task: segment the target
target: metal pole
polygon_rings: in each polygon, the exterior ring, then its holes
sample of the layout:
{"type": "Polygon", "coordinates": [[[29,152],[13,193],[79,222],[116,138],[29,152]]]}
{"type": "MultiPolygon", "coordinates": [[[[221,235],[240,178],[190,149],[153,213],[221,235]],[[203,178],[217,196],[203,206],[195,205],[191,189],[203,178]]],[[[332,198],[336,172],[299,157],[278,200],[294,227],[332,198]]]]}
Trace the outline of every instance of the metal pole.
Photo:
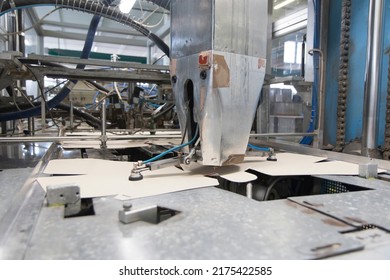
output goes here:
{"type": "Polygon", "coordinates": [[[383,9],[383,0],[370,0],[368,35],[367,55],[366,59],[365,82],[364,107],[363,118],[362,145],[362,155],[372,157],[376,150],[377,128],[376,120],[377,118],[379,87],[380,69],[381,65],[380,61],[382,48],[381,43],[382,31],[383,9]]]}
{"type": "Polygon", "coordinates": [[[247,182],[246,189],[246,195],[247,197],[252,199],[253,197],[253,185],[250,181],[248,184],[247,182]]]}
{"type": "Polygon", "coordinates": [[[74,107],[73,102],[74,101],[70,100],[70,125],[71,131],[73,131],[74,123],[74,107]]]}
{"type": "Polygon", "coordinates": [[[44,88],[44,77],[40,75],[38,77],[39,81],[37,81],[39,90],[41,94],[41,99],[40,97],[41,105],[41,120],[42,132],[45,132],[46,126],[46,104],[45,99],[46,101],[46,96],[44,88]]]}
{"type": "Polygon", "coordinates": [[[107,142],[106,125],[106,100],[105,98],[102,102],[101,115],[101,147],[102,149],[106,149],[107,147],[107,142]]]}

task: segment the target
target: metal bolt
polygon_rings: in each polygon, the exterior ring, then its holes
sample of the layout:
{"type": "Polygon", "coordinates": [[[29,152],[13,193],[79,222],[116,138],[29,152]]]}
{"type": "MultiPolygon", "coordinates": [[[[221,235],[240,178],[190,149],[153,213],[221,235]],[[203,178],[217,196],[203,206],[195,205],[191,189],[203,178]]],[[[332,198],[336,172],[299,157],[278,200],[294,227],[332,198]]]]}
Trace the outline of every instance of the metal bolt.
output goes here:
{"type": "Polygon", "coordinates": [[[207,78],[207,71],[204,70],[200,72],[200,77],[203,81],[204,80],[207,78]]]}
{"type": "Polygon", "coordinates": [[[132,204],[129,200],[128,202],[124,202],[123,204],[123,208],[125,212],[126,212],[130,211],[132,207],[132,204]]]}

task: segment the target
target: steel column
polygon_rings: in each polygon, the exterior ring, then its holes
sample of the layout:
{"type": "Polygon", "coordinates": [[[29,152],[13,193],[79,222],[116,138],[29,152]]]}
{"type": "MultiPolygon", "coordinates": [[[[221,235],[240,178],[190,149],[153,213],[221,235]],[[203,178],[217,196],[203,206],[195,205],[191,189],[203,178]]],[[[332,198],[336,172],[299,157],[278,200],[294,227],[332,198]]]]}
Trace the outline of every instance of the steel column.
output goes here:
{"type": "Polygon", "coordinates": [[[381,42],[382,34],[383,6],[383,0],[370,0],[369,17],[368,36],[367,55],[366,60],[365,83],[364,105],[363,120],[362,143],[362,155],[372,157],[376,147],[377,131],[378,100],[379,90],[379,83],[381,63],[381,52],[382,46],[381,42]]]}

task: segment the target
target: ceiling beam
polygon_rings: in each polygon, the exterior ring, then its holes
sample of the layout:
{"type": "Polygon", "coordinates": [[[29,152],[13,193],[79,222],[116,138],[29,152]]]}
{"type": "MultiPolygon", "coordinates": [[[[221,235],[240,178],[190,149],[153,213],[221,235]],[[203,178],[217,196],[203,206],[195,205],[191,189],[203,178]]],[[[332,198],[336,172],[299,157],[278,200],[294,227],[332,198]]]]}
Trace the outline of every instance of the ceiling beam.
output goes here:
{"type": "MultiPolygon", "coordinates": [[[[48,21],[44,20],[43,22],[42,20],[42,25],[52,26],[64,28],[70,28],[82,30],[85,30],[85,34],[86,33],[89,27],[88,25],[84,25],[73,23],[66,22],[62,22],[48,21]]],[[[140,32],[133,31],[133,29],[129,27],[128,30],[123,29],[119,28],[115,28],[99,27],[98,30],[99,32],[103,32],[115,34],[124,35],[138,36],[142,37],[145,36],[139,33],[140,32]]]]}
{"type": "MultiPolygon", "coordinates": [[[[135,46],[146,47],[148,39],[145,37],[139,37],[136,39],[117,38],[113,37],[101,36],[95,36],[95,42],[105,43],[110,44],[124,45],[131,46],[135,46]]],[[[86,36],[84,35],[86,34],[78,34],[67,32],[61,32],[46,30],[43,31],[44,35],[43,36],[47,37],[51,37],[65,39],[76,40],[85,41],[86,36]]]]}
{"type": "Polygon", "coordinates": [[[34,26],[34,30],[35,30],[38,36],[43,36],[43,30],[41,24],[38,24],[39,20],[39,18],[35,11],[35,9],[31,8],[27,8],[29,9],[25,9],[25,11],[27,15],[30,20],[32,25],[34,26]]]}

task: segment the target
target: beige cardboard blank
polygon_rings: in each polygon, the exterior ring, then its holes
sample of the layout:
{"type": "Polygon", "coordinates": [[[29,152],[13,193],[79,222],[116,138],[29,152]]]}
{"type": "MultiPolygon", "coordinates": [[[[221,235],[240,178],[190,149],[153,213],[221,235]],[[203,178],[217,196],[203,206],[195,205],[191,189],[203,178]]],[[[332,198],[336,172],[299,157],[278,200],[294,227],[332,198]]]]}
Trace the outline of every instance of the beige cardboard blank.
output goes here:
{"type": "Polygon", "coordinates": [[[216,186],[218,185],[218,180],[202,176],[193,177],[189,178],[187,174],[171,176],[160,175],[160,178],[154,177],[134,182],[128,180],[128,175],[124,176],[112,177],[95,177],[91,175],[52,177],[42,177],[37,179],[41,186],[46,190],[47,186],[52,185],[59,185],[73,183],[80,186],[80,193],[82,198],[118,195],[127,196],[131,198],[138,198],[186,190],[203,187],[216,186]]]}
{"type": "MultiPolygon", "coordinates": [[[[112,172],[120,170],[120,174],[124,174],[128,177],[133,167],[133,163],[131,162],[112,161],[97,159],[56,159],[49,162],[44,171],[45,174],[68,175],[96,175],[107,174],[111,177],[112,172]]],[[[204,166],[194,162],[188,166],[182,165],[186,173],[191,175],[212,176],[219,176],[233,182],[242,183],[253,181],[257,178],[255,175],[245,172],[244,168],[247,168],[243,165],[219,167],[204,166]]],[[[165,175],[170,174],[172,168],[176,171],[176,166],[151,172],[154,174],[160,174],[165,175]]]]}
{"type": "Polygon", "coordinates": [[[276,162],[267,161],[265,157],[247,157],[243,163],[235,166],[217,167],[203,166],[197,163],[193,163],[189,166],[183,165],[184,171],[174,167],[170,167],[160,170],[143,172],[144,179],[140,181],[128,181],[134,163],[102,160],[96,159],[63,159],[50,161],[44,172],[48,174],[72,175],[83,174],[79,176],[66,176],[44,177],[38,178],[38,181],[45,190],[48,185],[75,183],[81,187],[81,197],[93,197],[117,195],[128,196],[135,198],[186,190],[196,188],[218,185],[218,180],[209,177],[220,176],[230,181],[243,183],[255,180],[257,176],[244,172],[249,169],[273,176],[318,175],[358,175],[358,165],[339,161],[326,161],[326,158],[287,153],[278,153],[276,162]]]}
{"type": "MultiPolygon", "coordinates": [[[[298,154],[286,153],[280,153],[276,155],[278,161],[274,162],[265,160],[259,161],[256,157],[246,158],[245,162],[243,163],[247,168],[272,176],[319,175],[359,175],[359,165],[356,164],[338,161],[329,161],[325,158],[298,154]]],[[[383,172],[383,170],[378,170],[378,172],[383,172]]]]}
{"type": "MultiPolygon", "coordinates": [[[[200,175],[191,174],[189,171],[183,171],[175,167],[171,167],[151,172],[147,171],[143,172],[144,179],[139,181],[129,181],[128,179],[131,170],[128,164],[110,164],[106,165],[97,163],[94,166],[95,170],[89,174],[76,176],[65,176],[41,177],[37,179],[41,186],[46,190],[47,186],[72,183],[79,185],[81,190],[81,197],[96,197],[116,195],[124,195],[133,198],[137,198],[174,192],[203,187],[214,186],[218,186],[218,180],[200,175]]],[[[123,163],[121,162],[110,162],[113,163],[123,163]]],[[[109,163],[109,161],[104,162],[109,163]]]]}

